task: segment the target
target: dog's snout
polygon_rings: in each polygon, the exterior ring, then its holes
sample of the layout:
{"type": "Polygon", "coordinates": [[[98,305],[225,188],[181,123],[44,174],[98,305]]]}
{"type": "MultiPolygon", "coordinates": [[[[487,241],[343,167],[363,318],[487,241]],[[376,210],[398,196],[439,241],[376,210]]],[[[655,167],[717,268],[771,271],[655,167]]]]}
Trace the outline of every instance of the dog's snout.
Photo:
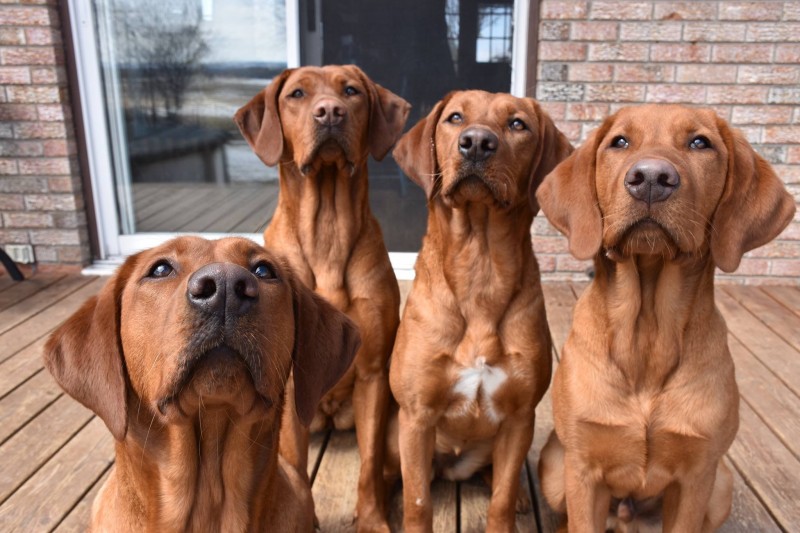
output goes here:
{"type": "Polygon", "coordinates": [[[643,159],[634,164],[628,171],[625,177],[625,185],[629,193],[635,198],[645,202],[649,205],[666,200],[680,185],[680,177],[675,167],[666,160],[658,159],[643,159]]]}
{"type": "Polygon", "coordinates": [[[313,114],[314,118],[320,125],[327,126],[335,126],[341,123],[346,116],[347,112],[346,108],[339,102],[332,98],[326,98],[317,102],[313,109],[313,114]]]}
{"type": "Polygon", "coordinates": [[[205,266],[195,272],[189,279],[187,289],[187,299],[193,307],[205,313],[218,315],[239,316],[247,313],[258,299],[258,281],[252,273],[240,266],[227,263],[214,263],[205,266]]]}
{"type": "Polygon", "coordinates": [[[498,139],[496,135],[490,131],[483,128],[468,128],[462,132],[459,138],[459,150],[463,157],[477,162],[486,160],[497,151],[498,145],[498,139]]]}

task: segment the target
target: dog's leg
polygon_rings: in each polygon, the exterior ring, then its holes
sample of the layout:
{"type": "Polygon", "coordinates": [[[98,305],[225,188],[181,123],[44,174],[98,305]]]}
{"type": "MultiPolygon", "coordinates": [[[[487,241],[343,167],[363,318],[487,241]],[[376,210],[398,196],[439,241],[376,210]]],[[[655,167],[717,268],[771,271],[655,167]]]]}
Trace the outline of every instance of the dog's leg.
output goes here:
{"type": "Polygon", "coordinates": [[[309,432],[301,423],[296,413],[294,380],[293,373],[287,381],[285,392],[285,400],[281,424],[279,446],[280,453],[286,461],[294,467],[305,481],[310,485],[307,471],[309,436],[309,432]]]}
{"type": "Polygon", "coordinates": [[[664,492],[663,523],[663,532],[668,533],[698,533],[702,531],[715,483],[717,467],[716,462],[712,467],[683,477],[668,487],[664,492]]]}
{"type": "Polygon", "coordinates": [[[703,525],[703,533],[715,531],[723,524],[730,514],[733,495],[733,476],[722,458],[718,465],[714,486],[703,525]]]}
{"type": "Polygon", "coordinates": [[[403,491],[404,529],[407,533],[432,531],[432,504],[430,492],[430,486],[435,440],[435,427],[432,421],[408,412],[401,407],[399,414],[399,437],[403,491]]]}
{"type": "Polygon", "coordinates": [[[493,467],[492,488],[492,495],[489,505],[487,531],[494,532],[505,531],[509,532],[514,530],[516,504],[519,487],[519,476],[521,468],[531,444],[533,436],[533,418],[528,419],[524,417],[514,418],[509,417],[502,423],[495,440],[492,456],[493,467]]]}
{"type": "Polygon", "coordinates": [[[538,468],[538,473],[540,480],[542,493],[551,509],[558,513],[566,514],[566,507],[564,457],[564,448],[555,431],[552,431],[546,444],[540,454],[540,458],[538,468]]]}
{"type": "Polygon", "coordinates": [[[564,457],[564,462],[566,503],[568,519],[568,529],[569,533],[603,532],[605,527],[611,499],[610,491],[586,469],[585,464],[578,458],[574,457],[567,451],[564,457]]]}

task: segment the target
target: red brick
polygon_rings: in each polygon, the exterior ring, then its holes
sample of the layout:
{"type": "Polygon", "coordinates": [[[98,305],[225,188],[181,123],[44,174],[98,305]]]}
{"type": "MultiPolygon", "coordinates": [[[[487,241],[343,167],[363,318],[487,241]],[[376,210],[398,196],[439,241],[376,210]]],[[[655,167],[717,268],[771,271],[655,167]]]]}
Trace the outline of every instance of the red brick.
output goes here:
{"type": "Polygon", "coordinates": [[[49,191],[54,192],[74,193],[79,191],[82,189],[80,178],[76,176],[60,176],[56,177],[48,177],[47,180],[49,191]]]}
{"type": "Polygon", "coordinates": [[[800,104],[800,87],[791,87],[793,86],[786,87],[774,86],[769,88],[768,103],[773,104],[800,104]]]}
{"type": "Polygon", "coordinates": [[[539,31],[539,40],[549,40],[564,41],[569,40],[570,24],[569,22],[557,21],[543,21],[540,26],[539,31]]]}
{"type": "Polygon", "coordinates": [[[22,28],[7,27],[5,28],[0,28],[0,45],[20,45],[25,44],[25,35],[22,28]]]}
{"type": "Polygon", "coordinates": [[[62,121],[71,119],[71,113],[68,107],[62,104],[43,104],[37,106],[38,113],[40,121],[62,121]]]}
{"type": "Polygon", "coordinates": [[[0,7],[0,25],[7,26],[46,26],[58,22],[58,15],[54,10],[42,7],[0,7]]]}
{"type": "Polygon", "coordinates": [[[800,223],[796,222],[791,222],[787,228],[782,232],[781,237],[788,240],[800,240],[800,223]]]}
{"type": "Polygon", "coordinates": [[[716,15],[716,5],[712,2],[700,2],[696,1],[686,2],[666,2],[660,1],[655,3],[654,19],[659,20],[713,20],[716,15]]]}
{"type": "Polygon", "coordinates": [[[749,143],[753,144],[757,144],[762,142],[763,126],[740,126],[736,128],[744,135],[744,136],[749,143]]]}
{"type": "Polygon", "coordinates": [[[16,176],[12,178],[6,177],[0,177],[0,192],[11,193],[43,193],[47,192],[47,179],[40,177],[16,176]]]}
{"type": "Polygon", "coordinates": [[[4,65],[55,65],[57,62],[57,55],[55,49],[51,47],[29,47],[25,48],[7,48],[0,51],[0,56],[4,65]]]}
{"type": "Polygon", "coordinates": [[[53,226],[53,220],[51,215],[44,213],[3,213],[3,219],[6,227],[13,228],[45,228],[53,226]]]}
{"type": "Polygon", "coordinates": [[[536,259],[539,266],[539,271],[543,273],[554,272],[556,265],[556,260],[554,255],[544,254],[540,254],[536,253],[536,259]]]}
{"type": "Polygon", "coordinates": [[[647,90],[646,101],[656,103],[692,103],[703,102],[706,88],[702,85],[658,84],[656,85],[648,85],[647,90]]]}
{"type": "Polygon", "coordinates": [[[68,158],[37,158],[30,160],[22,160],[18,161],[20,174],[27,175],[54,175],[69,174],[72,169],[68,158]]]}
{"type": "Polygon", "coordinates": [[[800,165],[779,165],[773,164],[773,169],[785,184],[800,184],[800,165]]]}
{"type": "Polygon", "coordinates": [[[673,22],[627,22],[621,24],[620,37],[621,41],[642,41],[646,42],[661,41],[681,41],[682,24],[673,22]]]}
{"type": "Polygon", "coordinates": [[[712,110],[721,118],[729,122],[730,122],[731,112],[732,106],[728,105],[705,105],[704,107],[708,109],[712,110]]]}
{"type": "Polygon", "coordinates": [[[62,67],[35,67],[30,69],[33,84],[66,84],[67,80],[66,70],[62,67]]]}
{"type": "Polygon", "coordinates": [[[27,67],[0,67],[0,84],[8,85],[11,84],[27,84],[31,83],[31,78],[30,69],[27,67]]]}
{"type": "Polygon", "coordinates": [[[800,83],[800,67],[796,66],[775,66],[777,65],[765,66],[742,65],[739,67],[738,82],[742,83],[757,84],[769,84],[773,85],[786,84],[795,84],[800,83]]]}
{"type": "Polygon", "coordinates": [[[746,33],[746,25],[737,23],[701,22],[687,22],[684,27],[683,38],[684,41],[702,42],[739,42],[744,40],[746,33]]]}
{"type": "Polygon", "coordinates": [[[562,102],[539,102],[540,107],[554,120],[559,120],[565,118],[566,103],[562,102]]]}
{"type": "Polygon", "coordinates": [[[44,230],[31,230],[30,234],[31,244],[37,244],[64,245],[80,245],[80,234],[78,230],[46,229],[44,230]]]}
{"type": "Polygon", "coordinates": [[[581,261],[577,260],[570,255],[557,255],[557,261],[556,270],[560,272],[583,272],[592,265],[592,261],[581,261]]]}
{"type": "Polygon", "coordinates": [[[568,43],[545,41],[539,42],[539,55],[538,59],[541,61],[555,60],[566,61],[578,61],[586,59],[586,55],[587,45],[579,43],[568,43]]]}
{"type": "Polygon", "coordinates": [[[58,262],[58,256],[56,248],[53,246],[34,246],[34,255],[38,263],[54,263],[58,262]]]}
{"type": "Polygon", "coordinates": [[[34,157],[43,155],[44,152],[42,143],[38,141],[11,141],[5,140],[0,142],[0,156],[11,157],[34,157]]]}
{"type": "Polygon", "coordinates": [[[535,235],[541,235],[554,236],[561,235],[560,232],[553,227],[542,213],[539,213],[534,219],[532,227],[532,233],[535,235]]]}
{"type": "MultiPolygon", "coordinates": [[[[16,159],[0,159],[0,176],[15,175],[19,173],[16,159]]],[[[8,178],[0,178],[0,181],[8,180],[8,178]]]]}
{"type": "Polygon", "coordinates": [[[800,258],[800,241],[794,241],[776,240],[750,252],[753,256],[765,258],[777,258],[796,257],[800,258]]]}
{"type": "Polygon", "coordinates": [[[15,137],[19,139],[35,139],[58,138],[62,138],[66,137],[65,123],[61,122],[21,122],[14,125],[15,137]]]}
{"type": "Polygon", "coordinates": [[[793,164],[800,165],[800,146],[790,146],[787,151],[787,155],[786,162],[793,164]]]}
{"type": "Polygon", "coordinates": [[[766,103],[767,94],[768,90],[767,87],[753,86],[709,86],[706,98],[706,103],[714,104],[718,103],[741,104],[745,104],[749,103],[756,104],[766,103]]]}
{"type": "Polygon", "coordinates": [[[37,116],[36,106],[29,104],[7,104],[0,107],[0,121],[27,121],[36,120],[37,116]]]}
{"type": "MultiPolygon", "coordinates": [[[[85,245],[81,246],[55,246],[59,263],[72,263],[85,264],[89,262],[91,256],[88,246],[85,245]]],[[[85,243],[88,239],[88,237],[84,235],[85,231],[81,231],[82,239],[85,243]]]]}
{"type": "Polygon", "coordinates": [[[771,262],[771,267],[770,274],[775,275],[796,277],[800,275],[800,259],[773,259],[771,262]]]}
{"type": "Polygon", "coordinates": [[[12,211],[17,210],[19,211],[24,209],[23,196],[20,194],[0,194],[0,210],[5,211],[12,211]]]}
{"type": "Polygon", "coordinates": [[[609,104],[575,103],[571,103],[567,105],[567,111],[566,116],[568,120],[587,121],[601,121],[609,115],[609,104]]]}
{"type": "Polygon", "coordinates": [[[788,63],[794,65],[800,63],[800,44],[778,44],[775,48],[775,63],[788,63]]]}
{"type": "Polygon", "coordinates": [[[610,1],[596,0],[591,3],[591,8],[590,19],[597,19],[622,20],[650,20],[652,9],[652,4],[648,2],[620,1],[610,1]]]}
{"type": "Polygon", "coordinates": [[[719,20],[763,21],[775,21],[780,20],[784,6],[778,2],[734,2],[727,0],[719,3],[719,20]]]}
{"type": "Polygon", "coordinates": [[[46,157],[69,156],[77,153],[76,145],[74,141],[62,140],[49,140],[41,142],[43,149],[43,155],[46,157]]]}
{"type": "Polygon", "coordinates": [[[617,40],[619,33],[619,28],[617,22],[598,22],[593,21],[589,22],[575,22],[571,23],[570,39],[574,41],[602,41],[617,40]]]}
{"type": "Polygon", "coordinates": [[[588,63],[581,63],[579,64],[570,64],[568,70],[568,81],[611,81],[613,76],[613,66],[608,64],[588,63]]]}
{"type": "Polygon", "coordinates": [[[568,243],[562,236],[554,237],[534,236],[532,239],[534,251],[537,253],[553,253],[557,254],[562,253],[568,253],[568,243]]]}
{"type": "Polygon", "coordinates": [[[29,244],[30,242],[28,231],[22,230],[0,230],[0,243],[7,244],[29,244]]]}
{"type": "Polygon", "coordinates": [[[40,195],[25,195],[25,201],[26,209],[30,211],[74,211],[81,208],[83,205],[82,199],[77,197],[73,194],[42,194],[40,195]]]}
{"type": "Polygon", "coordinates": [[[42,45],[61,44],[62,40],[60,31],[49,28],[27,28],[25,31],[26,42],[30,45],[42,45]]]}
{"type": "Polygon", "coordinates": [[[764,129],[764,143],[783,143],[800,144],[800,126],[796,126],[766,126],[764,129]]]}
{"type": "Polygon", "coordinates": [[[735,124],[786,124],[790,122],[793,109],[791,106],[776,106],[765,105],[761,106],[734,106],[732,115],[731,122],[735,124]]]}
{"type": "Polygon", "coordinates": [[[783,20],[792,21],[800,21],[800,3],[795,0],[784,2],[783,20]]]}
{"type": "Polygon", "coordinates": [[[644,101],[645,91],[645,86],[637,84],[589,84],[587,87],[586,101],[593,102],[640,102],[644,101]]]}
{"type": "Polygon", "coordinates": [[[706,44],[665,44],[653,43],[650,48],[650,60],[657,62],[678,62],[683,63],[700,62],[704,62],[708,61],[711,51],[711,46],[706,44]]]}
{"type": "Polygon", "coordinates": [[[739,44],[714,44],[712,55],[713,62],[730,63],[768,63],[772,62],[772,55],[776,45],[767,44],[741,43],[739,44]]]}
{"type": "Polygon", "coordinates": [[[683,83],[705,83],[709,84],[732,83],[736,83],[737,69],[736,65],[677,65],[676,81],[683,83]]]}
{"type": "Polygon", "coordinates": [[[587,1],[567,1],[543,0],[540,6],[541,20],[556,19],[582,19],[586,18],[587,12],[587,1]]]}
{"type": "Polygon", "coordinates": [[[589,54],[588,56],[590,61],[612,61],[635,62],[642,62],[647,61],[649,45],[640,43],[593,43],[589,45],[589,54]]]}
{"type": "Polygon", "coordinates": [[[671,65],[650,64],[638,65],[628,65],[620,64],[615,67],[615,81],[624,82],[662,82],[674,80],[674,75],[675,67],[671,65]]]}
{"type": "Polygon", "coordinates": [[[8,86],[6,90],[9,102],[16,103],[56,103],[61,101],[61,90],[57,87],[12,86],[8,86]]]}
{"type": "Polygon", "coordinates": [[[739,266],[736,270],[735,273],[739,275],[765,275],[769,273],[769,260],[763,259],[743,258],[739,266]]]}
{"type": "Polygon", "coordinates": [[[800,23],[779,22],[781,23],[754,23],[748,25],[746,40],[753,42],[796,42],[800,41],[800,23]]]}
{"type": "Polygon", "coordinates": [[[575,122],[570,122],[558,121],[556,124],[557,127],[567,138],[573,144],[580,139],[581,133],[581,123],[575,122]]]}

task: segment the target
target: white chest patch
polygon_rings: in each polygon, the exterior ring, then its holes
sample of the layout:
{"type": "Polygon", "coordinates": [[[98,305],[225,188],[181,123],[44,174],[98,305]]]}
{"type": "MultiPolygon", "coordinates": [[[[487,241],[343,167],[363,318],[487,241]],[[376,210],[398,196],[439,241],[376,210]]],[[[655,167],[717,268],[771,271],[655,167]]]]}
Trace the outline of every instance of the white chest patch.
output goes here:
{"type": "Polygon", "coordinates": [[[492,422],[497,423],[501,420],[494,407],[493,400],[494,393],[504,384],[508,377],[503,369],[487,365],[484,357],[477,357],[474,366],[462,369],[452,391],[465,397],[468,403],[479,402],[492,422]]]}

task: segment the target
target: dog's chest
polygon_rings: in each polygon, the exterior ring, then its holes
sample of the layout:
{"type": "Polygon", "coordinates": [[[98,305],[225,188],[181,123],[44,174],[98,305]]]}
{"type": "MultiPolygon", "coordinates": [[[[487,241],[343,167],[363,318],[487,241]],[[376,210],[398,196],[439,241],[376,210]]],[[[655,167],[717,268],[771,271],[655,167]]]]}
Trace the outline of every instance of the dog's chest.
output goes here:
{"type": "Polygon", "coordinates": [[[509,374],[503,366],[488,364],[485,357],[478,355],[470,366],[465,366],[454,363],[451,371],[455,378],[450,391],[450,403],[443,416],[444,426],[459,433],[469,433],[479,438],[487,437],[494,432],[507,415],[497,397],[509,380],[509,374]]]}

